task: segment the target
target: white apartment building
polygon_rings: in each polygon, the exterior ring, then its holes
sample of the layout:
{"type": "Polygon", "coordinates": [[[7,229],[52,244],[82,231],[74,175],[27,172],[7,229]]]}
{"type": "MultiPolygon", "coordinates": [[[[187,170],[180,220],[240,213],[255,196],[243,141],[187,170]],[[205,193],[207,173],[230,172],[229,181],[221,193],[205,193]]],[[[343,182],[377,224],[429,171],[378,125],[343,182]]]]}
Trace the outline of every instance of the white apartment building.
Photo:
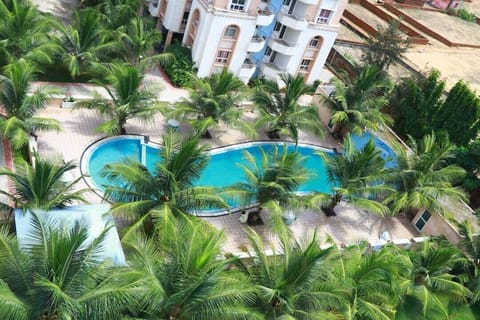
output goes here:
{"type": "Polygon", "coordinates": [[[192,58],[198,69],[198,76],[202,77],[207,76],[225,67],[246,83],[254,75],[264,76],[268,79],[277,79],[280,73],[303,74],[309,84],[320,78],[325,61],[337,35],[340,20],[348,0],[174,0],[151,0],[148,11],[157,18],[159,26],[166,30],[165,45],[169,44],[174,33],[183,34],[182,43],[192,49],[192,58]]]}

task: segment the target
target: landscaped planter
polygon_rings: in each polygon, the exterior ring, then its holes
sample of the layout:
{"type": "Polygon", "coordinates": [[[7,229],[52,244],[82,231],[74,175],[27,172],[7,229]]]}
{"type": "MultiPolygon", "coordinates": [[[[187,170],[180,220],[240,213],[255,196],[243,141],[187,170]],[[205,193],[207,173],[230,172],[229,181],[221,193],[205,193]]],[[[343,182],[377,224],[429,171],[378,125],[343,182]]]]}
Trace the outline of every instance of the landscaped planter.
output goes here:
{"type": "Polygon", "coordinates": [[[64,108],[70,109],[74,107],[75,105],[75,99],[72,97],[68,97],[63,99],[61,107],[64,108]]]}
{"type": "Polygon", "coordinates": [[[64,108],[73,108],[75,104],[75,102],[63,101],[62,100],[62,104],[61,107],[64,108]]]}

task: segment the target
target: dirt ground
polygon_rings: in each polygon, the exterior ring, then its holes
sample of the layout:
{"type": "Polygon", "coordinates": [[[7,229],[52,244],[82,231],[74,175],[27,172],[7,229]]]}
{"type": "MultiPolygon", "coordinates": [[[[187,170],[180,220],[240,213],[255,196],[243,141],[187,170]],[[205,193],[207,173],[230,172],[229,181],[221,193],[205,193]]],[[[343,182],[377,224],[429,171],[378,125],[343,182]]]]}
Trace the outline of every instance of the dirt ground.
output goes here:
{"type": "Polygon", "coordinates": [[[402,9],[406,14],[415,19],[426,26],[439,33],[449,40],[455,42],[472,44],[476,44],[480,45],[480,25],[470,22],[465,21],[457,17],[448,15],[444,13],[412,9],[402,9]]]}
{"type": "MultiPolygon", "coordinates": [[[[418,31],[429,40],[430,45],[424,45],[412,46],[405,55],[405,62],[418,71],[426,73],[433,69],[437,69],[441,72],[441,76],[446,82],[446,87],[448,91],[457,81],[462,79],[470,83],[471,87],[480,93],[480,49],[448,47],[418,31]]],[[[439,13],[411,9],[404,11],[416,19],[421,23],[426,25],[435,30],[451,41],[480,44],[480,25],[475,24],[464,21],[458,18],[439,13]]],[[[357,5],[352,6],[350,3],[347,7],[355,14],[374,25],[379,18],[372,19],[357,5]]],[[[344,26],[340,26],[339,39],[359,41],[359,36],[355,34],[344,26]]],[[[394,66],[389,70],[392,78],[397,79],[405,76],[408,72],[400,66],[394,66]]],[[[356,48],[343,48],[339,50],[355,59],[359,58],[361,51],[356,48]]],[[[480,15],[480,0],[473,2],[464,4],[468,9],[480,15]]]]}

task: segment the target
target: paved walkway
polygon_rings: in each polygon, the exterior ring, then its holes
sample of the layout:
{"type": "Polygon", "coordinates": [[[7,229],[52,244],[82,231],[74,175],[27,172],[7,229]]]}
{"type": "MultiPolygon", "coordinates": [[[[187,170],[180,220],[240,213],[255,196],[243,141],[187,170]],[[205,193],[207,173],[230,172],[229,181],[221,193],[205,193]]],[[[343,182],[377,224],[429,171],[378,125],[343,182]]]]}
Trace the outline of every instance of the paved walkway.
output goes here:
{"type": "MultiPolygon", "coordinates": [[[[292,231],[299,237],[303,236],[317,228],[323,240],[328,234],[339,243],[353,243],[363,239],[374,243],[378,242],[380,234],[387,230],[391,233],[393,239],[410,239],[418,234],[407,221],[401,217],[382,219],[370,214],[365,214],[343,204],[337,207],[338,217],[326,217],[323,213],[309,211],[298,214],[298,218],[292,226],[292,231]]],[[[46,157],[72,160],[78,163],[85,148],[103,136],[94,130],[103,121],[93,110],[81,110],[61,109],[58,101],[54,101],[39,115],[59,120],[63,130],[59,132],[48,132],[39,134],[38,143],[40,153],[46,157]]],[[[204,219],[219,229],[224,229],[227,238],[224,250],[230,252],[239,252],[238,247],[247,241],[243,231],[247,228],[238,221],[238,214],[232,214],[227,216],[204,219]]],[[[129,121],[126,127],[127,133],[148,135],[152,141],[161,142],[161,136],[167,129],[166,119],[162,115],[158,115],[147,124],[134,120],[129,121]]],[[[185,90],[173,88],[158,75],[153,74],[146,78],[156,85],[165,88],[156,92],[160,100],[174,103],[189,94],[185,90]]],[[[211,130],[213,138],[205,142],[212,146],[218,146],[250,140],[240,132],[233,129],[220,128],[211,130]]],[[[299,140],[327,147],[338,147],[338,142],[328,134],[323,139],[301,132],[299,140]]],[[[60,86],[65,90],[71,90],[69,94],[76,95],[80,98],[87,97],[93,88],[88,85],[77,86],[68,84],[60,86]]],[[[275,240],[265,226],[254,227],[267,240],[275,240]]],[[[87,198],[93,203],[101,203],[101,198],[92,192],[87,198]]],[[[257,115],[253,112],[245,112],[245,121],[252,121],[257,115]]],[[[189,125],[181,124],[180,132],[187,134],[191,131],[189,125]]],[[[259,139],[267,139],[265,133],[260,131],[259,139]]],[[[88,187],[83,180],[78,187],[88,187]]],[[[80,175],[79,168],[75,175],[80,175]]],[[[303,100],[308,103],[308,98],[303,100]]]]}
{"type": "MultiPolygon", "coordinates": [[[[41,82],[34,82],[31,89],[32,91],[41,86],[46,86],[57,89],[60,93],[55,98],[62,99],[66,96],[71,96],[78,100],[83,100],[90,99],[95,92],[107,99],[111,98],[103,87],[97,85],[86,83],[63,83],[41,82]]],[[[156,68],[147,73],[144,78],[143,84],[155,93],[158,100],[164,102],[174,102],[187,97],[189,94],[188,90],[175,87],[165,80],[158,68],[156,68]]]]}

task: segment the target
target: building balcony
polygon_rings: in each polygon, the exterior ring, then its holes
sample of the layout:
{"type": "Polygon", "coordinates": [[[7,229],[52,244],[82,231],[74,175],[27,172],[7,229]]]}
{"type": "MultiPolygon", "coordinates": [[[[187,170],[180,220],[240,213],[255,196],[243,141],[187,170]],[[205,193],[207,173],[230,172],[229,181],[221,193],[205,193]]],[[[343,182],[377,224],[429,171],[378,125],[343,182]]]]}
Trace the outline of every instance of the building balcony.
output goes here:
{"type": "Polygon", "coordinates": [[[250,52],[257,52],[261,50],[262,50],[265,45],[266,41],[264,37],[258,36],[254,36],[250,41],[247,51],[250,52]]]}
{"type": "Polygon", "coordinates": [[[259,9],[258,12],[256,23],[256,25],[263,26],[267,26],[271,24],[274,18],[274,13],[267,9],[259,9]]]}
{"type": "Polygon", "coordinates": [[[248,59],[246,59],[242,65],[240,71],[238,75],[239,78],[248,80],[249,79],[252,77],[255,71],[256,67],[256,65],[248,59]]]}
{"type": "Polygon", "coordinates": [[[265,77],[266,79],[271,80],[277,80],[277,82],[279,78],[279,74],[286,73],[285,69],[280,68],[273,63],[267,62],[262,62],[259,66],[261,72],[265,77]]]}
{"type": "Polygon", "coordinates": [[[319,0],[297,0],[298,2],[303,3],[309,5],[317,5],[318,1],[319,0]]]}
{"type": "Polygon", "coordinates": [[[154,0],[149,3],[148,8],[150,15],[154,17],[158,17],[159,8],[158,1],[160,0],[154,0]]]}
{"type": "Polygon", "coordinates": [[[293,30],[302,31],[306,30],[308,26],[308,22],[302,17],[298,17],[292,14],[288,14],[288,12],[286,8],[282,8],[279,13],[277,19],[281,24],[286,26],[287,27],[293,29],[293,30]]]}
{"type": "Polygon", "coordinates": [[[284,55],[291,56],[296,54],[297,52],[297,46],[295,42],[287,41],[283,39],[270,38],[268,42],[268,46],[274,51],[278,52],[284,55]]]}

